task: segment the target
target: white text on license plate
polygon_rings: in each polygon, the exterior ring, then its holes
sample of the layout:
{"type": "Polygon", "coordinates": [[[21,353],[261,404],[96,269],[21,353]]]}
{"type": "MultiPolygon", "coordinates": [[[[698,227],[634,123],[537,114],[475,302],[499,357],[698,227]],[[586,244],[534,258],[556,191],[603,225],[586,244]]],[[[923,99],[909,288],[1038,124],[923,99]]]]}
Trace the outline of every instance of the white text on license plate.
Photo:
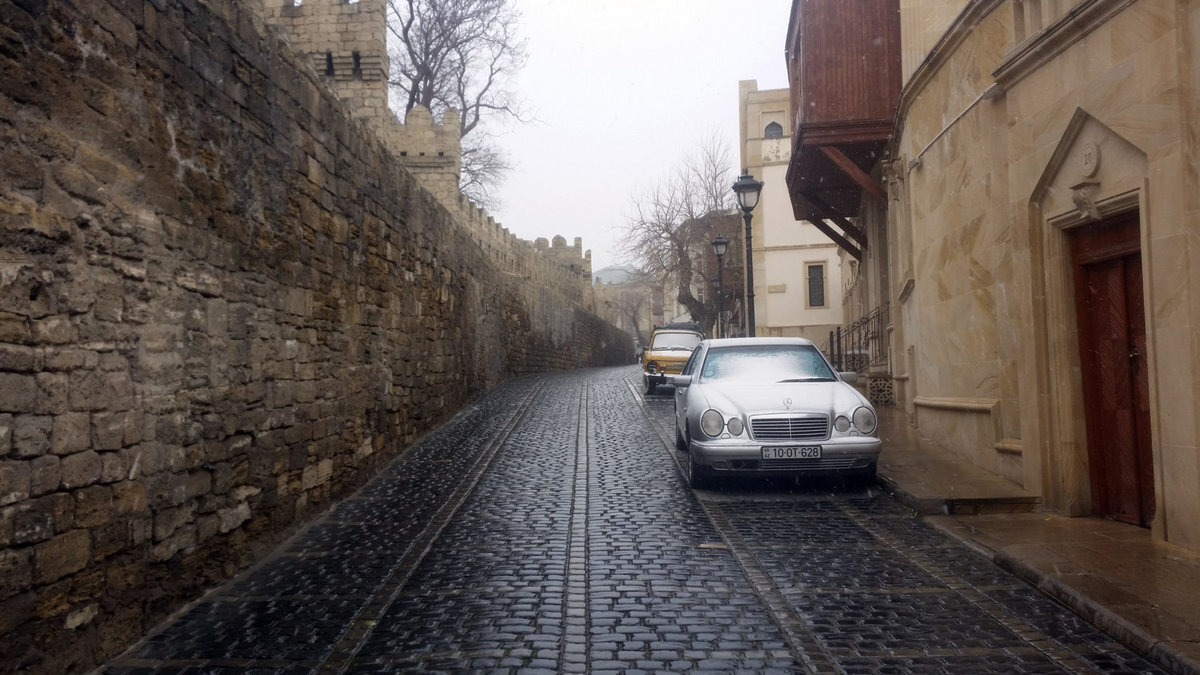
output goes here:
{"type": "Polygon", "coordinates": [[[765,460],[778,459],[820,459],[822,450],[820,446],[789,446],[785,447],[762,447],[762,458],[765,460]]]}

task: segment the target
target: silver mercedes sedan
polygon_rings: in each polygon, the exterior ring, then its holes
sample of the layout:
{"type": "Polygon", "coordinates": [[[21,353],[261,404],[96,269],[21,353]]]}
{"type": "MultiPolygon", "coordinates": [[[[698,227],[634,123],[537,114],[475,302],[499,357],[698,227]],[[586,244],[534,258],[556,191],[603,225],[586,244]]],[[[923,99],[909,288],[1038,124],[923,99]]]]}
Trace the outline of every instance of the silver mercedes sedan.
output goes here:
{"type": "Polygon", "coordinates": [[[704,340],[694,351],[680,374],[669,377],[675,388],[676,445],[689,453],[689,483],[696,488],[708,487],[716,477],[738,475],[821,475],[846,474],[868,481],[874,478],[880,451],[876,414],[870,402],[852,386],[854,373],[837,373],[811,341],[800,338],[742,338],[704,340]]]}

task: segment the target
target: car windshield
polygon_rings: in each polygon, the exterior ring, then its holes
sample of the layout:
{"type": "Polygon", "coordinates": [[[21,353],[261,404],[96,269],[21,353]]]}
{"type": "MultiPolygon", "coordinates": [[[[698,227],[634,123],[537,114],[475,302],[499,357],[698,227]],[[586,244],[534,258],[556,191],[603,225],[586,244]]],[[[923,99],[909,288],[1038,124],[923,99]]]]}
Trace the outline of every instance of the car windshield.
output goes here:
{"type": "Polygon", "coordinates": [[[690,332],[658,332],[653,337],[651,349],[656,350],[674,350],[691,351],[699,344],[702,339],[700,335],[690,332]]]}
{"type": "Polygon", "coordinates": [[[817,349],[810,345],[746,345],[744,346],[716,347],[709,350],[701,370],[701,379],[730,381],[772,383],[783,382],[826,382],[836,380],[835,375],[817,349]]]}

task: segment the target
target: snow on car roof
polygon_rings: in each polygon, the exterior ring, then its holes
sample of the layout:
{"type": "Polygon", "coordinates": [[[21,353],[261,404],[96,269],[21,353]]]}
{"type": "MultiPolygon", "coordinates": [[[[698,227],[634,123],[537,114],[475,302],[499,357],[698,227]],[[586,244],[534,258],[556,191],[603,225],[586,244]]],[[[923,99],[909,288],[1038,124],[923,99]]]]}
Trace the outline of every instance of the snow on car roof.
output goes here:
{"type": "Polygon", "coordinates": [[[768,345],[815,345],[812,341],[804,338],[786,337],[750,337],[748,338],[733,338],[711,339],[705,340],[705,344],[713,347],[768,345]]]}

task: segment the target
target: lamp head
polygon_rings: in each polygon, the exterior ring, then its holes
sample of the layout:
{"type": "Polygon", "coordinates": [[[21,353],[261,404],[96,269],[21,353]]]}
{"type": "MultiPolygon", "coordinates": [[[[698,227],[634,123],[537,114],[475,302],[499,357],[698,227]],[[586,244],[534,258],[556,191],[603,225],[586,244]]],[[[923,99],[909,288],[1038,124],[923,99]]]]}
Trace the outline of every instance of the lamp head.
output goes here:
{"type": "Polygon", "coordinates": [[[716,256],[720,258],[724,256],[728,250],[729,242],[722,234],[718,234],[712,241],[712,246],[716,256]]]}
{"type": "Polygon", "coordinates": [[[756,180],[744,169],[743,175],[741,175],[732,187],[737,197],[738,202],[741,209],[748,214],[757,206],[761,190],[764,184],[756,180]]]}

